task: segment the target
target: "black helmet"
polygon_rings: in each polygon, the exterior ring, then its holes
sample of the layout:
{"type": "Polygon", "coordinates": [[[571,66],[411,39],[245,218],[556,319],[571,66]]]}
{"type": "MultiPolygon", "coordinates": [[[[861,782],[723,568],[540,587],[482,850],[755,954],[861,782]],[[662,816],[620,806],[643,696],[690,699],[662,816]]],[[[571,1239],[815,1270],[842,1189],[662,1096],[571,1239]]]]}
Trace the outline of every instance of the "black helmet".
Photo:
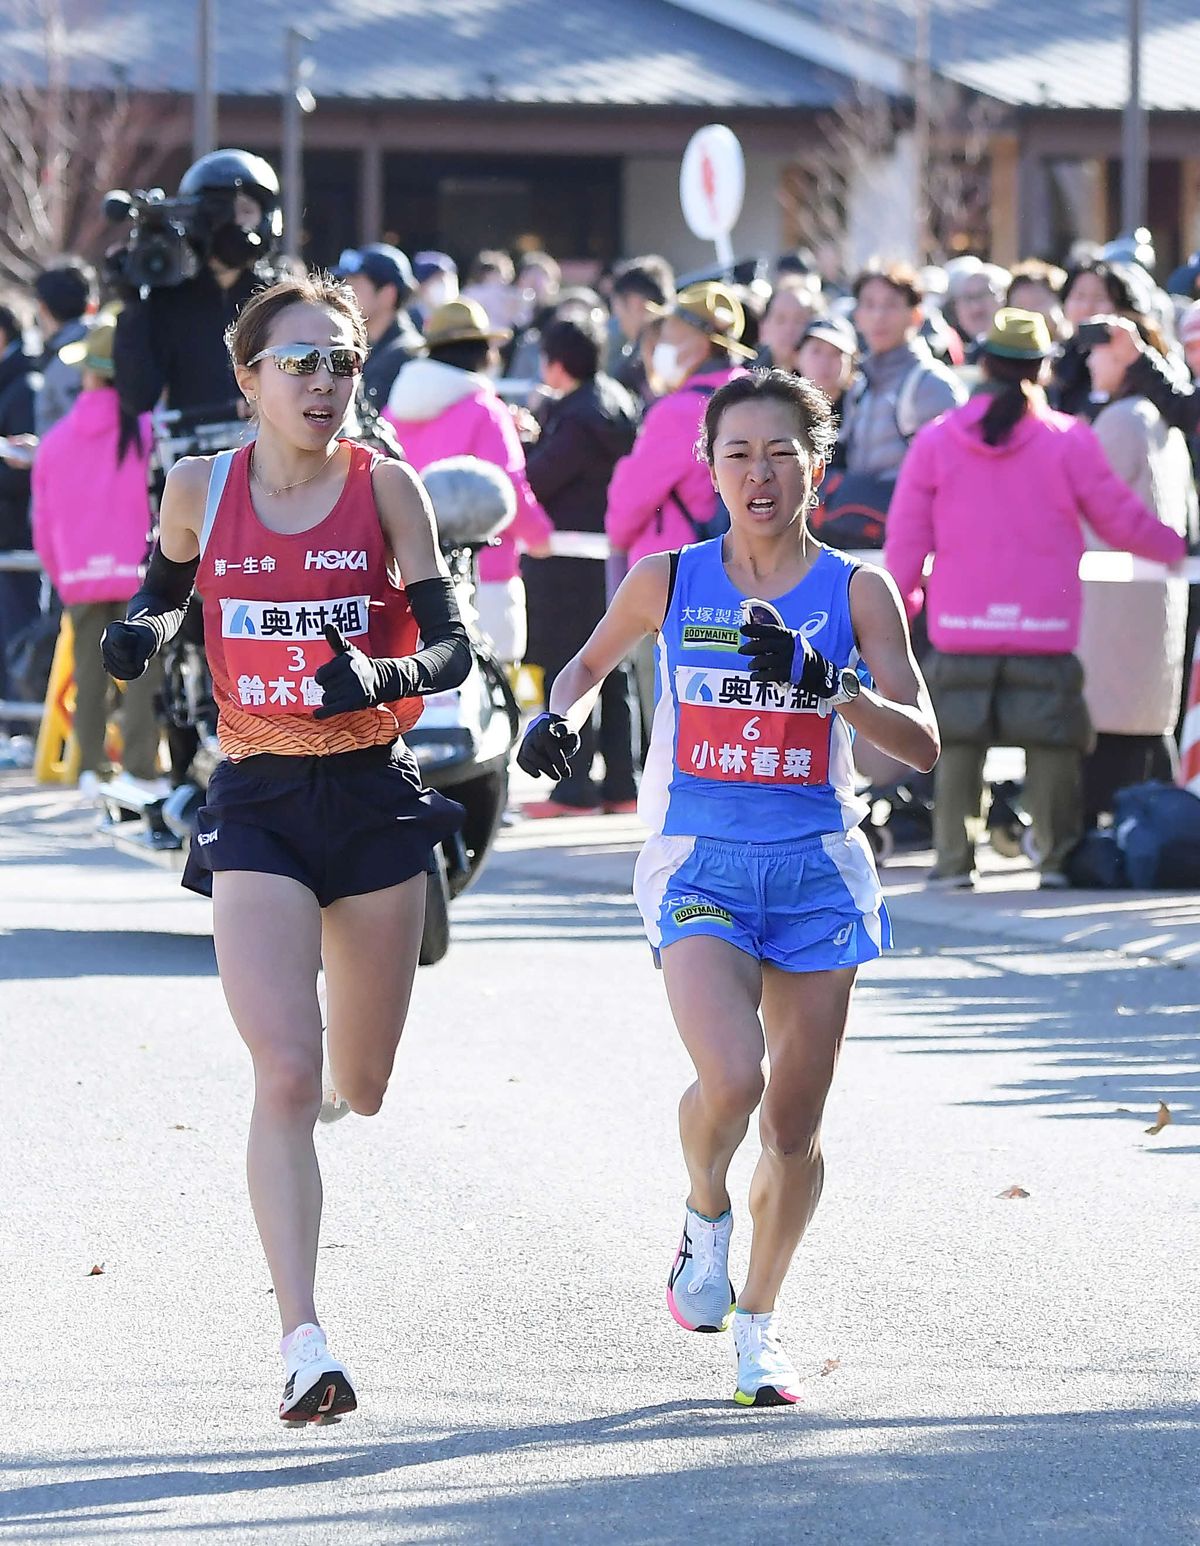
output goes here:
{"type": "Polygon", "coordinates": [[[198,159],[184,174],[179,187],[180,196],[192,196],[208,191],[222,190],[245,191],[269,208],[279,199],[280,185],[275,172],[266,160],[243,150],[226,149],[211,152],[198,159]]]}
{"type": "Polygon", "coordinates": [[[199,234],[207,238],[206,246],[211,246],[212,238],[221,227],[232,223],[222,206],[226,199],[230,204],[238,192],[244,192],[258,202],[263,216],[250,235],[257,238],[258,256],[267,256],[282,233],[282,214],[279,206],[280,188],[278,177],[266,159],[240,149],[224,149],[211,152],[198,159],[184,174],[179,186],[179,195],[202,199],[206,207],[204,219],[199,224],[199,234]]]}

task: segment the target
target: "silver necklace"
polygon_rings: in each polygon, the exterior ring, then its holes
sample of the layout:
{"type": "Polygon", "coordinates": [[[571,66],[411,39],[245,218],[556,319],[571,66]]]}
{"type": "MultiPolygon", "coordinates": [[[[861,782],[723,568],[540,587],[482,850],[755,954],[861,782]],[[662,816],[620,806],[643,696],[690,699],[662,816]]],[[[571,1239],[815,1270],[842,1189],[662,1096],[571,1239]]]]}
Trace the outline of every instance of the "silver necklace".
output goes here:
{"type": "Polygon", "coordinates": [[[262,491],[270,497],[275,497],[283,493],[304,485],[314,480],[329,466],[338,453],[335,451],[314,473],[303,479],[276,488],[272,488],[265,484],[257,470],[253,452],[251,454],[250,465],[251,475],[262,491]]]}

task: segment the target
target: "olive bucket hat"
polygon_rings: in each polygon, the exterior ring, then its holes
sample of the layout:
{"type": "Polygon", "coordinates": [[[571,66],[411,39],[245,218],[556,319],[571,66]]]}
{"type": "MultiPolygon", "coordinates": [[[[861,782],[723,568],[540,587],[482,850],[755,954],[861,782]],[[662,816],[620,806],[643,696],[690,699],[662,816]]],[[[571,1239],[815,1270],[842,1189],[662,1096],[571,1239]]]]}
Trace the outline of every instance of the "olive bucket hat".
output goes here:
{"type": "Polygon", "coordinates": [[[1034,360],[1047,357],[1053,350],[1053,342],[1045,318],[1040,314],[1013,308],[1001,308],[996,313],[983,345],[985,352],[1003,358],[1018,360],[1034,360]]]}
{"type": "Polygon", "coordinates": [[[664,315],[674,315],[707,334],[715,344],[737,357],[748,359],[756,357],[757,351],[740,342],[745,328],[745,313],[740,300],[725,286],[712,280],[693,284],[680,291],[672,308],[647,307],[649,311],[664,315]]]}
{"type": "Polygon", "coordinates": [[[510,330],[490,327],[488,316],[482,305],[472,299],[460,298],[437,307],[427,318],[424,330],[426,342],[430,349],[454,342],[506,342],[512,335],[510,330]]]}
{"type": "Polygon", "coordinates": [[[83,338],[63,346],[57,353],[64,364],[86,368],[109,378],[115,375],[114,357],[115,318],[103,315],[90,326],[83,338]]]}

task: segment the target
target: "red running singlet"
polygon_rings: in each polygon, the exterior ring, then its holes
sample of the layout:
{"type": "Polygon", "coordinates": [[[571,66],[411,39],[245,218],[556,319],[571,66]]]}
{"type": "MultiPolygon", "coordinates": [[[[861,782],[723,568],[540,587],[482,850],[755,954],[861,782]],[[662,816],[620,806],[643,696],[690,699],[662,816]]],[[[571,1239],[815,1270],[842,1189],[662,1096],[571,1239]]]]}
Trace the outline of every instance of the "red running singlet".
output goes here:
{"type": "Polygon", "coordinates": [[[351,454],[344,488],[330,513],[312,529],[289,534],[269,530],[254,511],[249,482],[251,446],[234,453],[211,526],[206,518],[196,585],[203,602],[205,646],[219,712],[218,735],[224,755],[236,761],[258,753],[323,756],[388,743],[417,723],[423,704],[417,697],[316,721],[312,714],[323,698],[314,672],[332,656],[323,628],[330,622],[363,651],[382,658],[412,654],[419,635],[378,516],[371,473],[379,457],[366,446],[344,441],[351,454]]]}

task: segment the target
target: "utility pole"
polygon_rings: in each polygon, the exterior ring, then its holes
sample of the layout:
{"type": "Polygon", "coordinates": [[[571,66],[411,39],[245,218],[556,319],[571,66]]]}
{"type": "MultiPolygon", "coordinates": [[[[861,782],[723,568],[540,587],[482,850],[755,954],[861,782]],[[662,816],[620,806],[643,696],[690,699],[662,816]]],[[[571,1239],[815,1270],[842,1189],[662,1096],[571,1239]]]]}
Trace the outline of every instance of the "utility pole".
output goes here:
{"type": "Polygon", "coordinates": [[[285,31],[285,84],[282,104],[283,122],[282,145],[282,195],[285,250],[297,257],[302,256],[304,195],[303,178],[303,115],[315,109],[315,100],[306,83],[312,69],[312,61],[303,56],[303,47],[312,39],[297,27],[288,27],[285,31]]]}
{"type": "Polygon", "coordinates": [[[197,0],[197,75],[194,93],[193,136],[193,160],[198,159],[216,147],[216,104],[213,69],[215,0],[197,0]]]}
{"type": "Polygon", "coordinates": [[[931,149],[930,111],[932,91],[932,79],[930,43],[930,0],[916,0],[915,13],[914,105],[914,203],[918,266],[927,263],[932,256],[932,238],[929,188],[931,149]]]}
{"type": "Polygon", "coordinates": [[[1147,133],[1146,118],[1141,99],[1141,55],[1143,0],[1128,0],[1128,92],[1123,116],[1121,225],[1123,233],[1131,234],[1145,223],[1147,190],[1147,133]]]}

